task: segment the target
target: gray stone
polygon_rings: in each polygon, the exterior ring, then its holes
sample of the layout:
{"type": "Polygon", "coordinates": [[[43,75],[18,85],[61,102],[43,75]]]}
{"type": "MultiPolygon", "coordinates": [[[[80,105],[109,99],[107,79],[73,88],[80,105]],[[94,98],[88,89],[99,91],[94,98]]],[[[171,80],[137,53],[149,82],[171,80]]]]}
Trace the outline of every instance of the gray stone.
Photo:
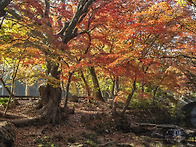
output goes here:
{"type": "Polygon", "coordinates": [[[0,121],[0,147],[12,147],[14,145],[15,137],[14,125],[11,123],[6,121],[2,121],[1,123],[0,121]]]}

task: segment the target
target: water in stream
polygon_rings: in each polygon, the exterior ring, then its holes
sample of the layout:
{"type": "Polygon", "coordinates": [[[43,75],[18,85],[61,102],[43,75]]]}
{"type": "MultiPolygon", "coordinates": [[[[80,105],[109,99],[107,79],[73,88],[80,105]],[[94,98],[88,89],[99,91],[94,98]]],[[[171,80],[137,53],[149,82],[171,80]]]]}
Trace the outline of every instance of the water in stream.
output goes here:
{"type": "Polygon", "coordinates": [[[174,129],[170,129],[164,134],[164,138],[152,138],[157,141],[155,141],[155,146],[158,147],[195,147],[196,145],[196,140],[195,140],[196,138],[192,138],[192,140],[188,139],[189,138],[185,139],[184,132],[184,131],[178,128],[174,129]]]}

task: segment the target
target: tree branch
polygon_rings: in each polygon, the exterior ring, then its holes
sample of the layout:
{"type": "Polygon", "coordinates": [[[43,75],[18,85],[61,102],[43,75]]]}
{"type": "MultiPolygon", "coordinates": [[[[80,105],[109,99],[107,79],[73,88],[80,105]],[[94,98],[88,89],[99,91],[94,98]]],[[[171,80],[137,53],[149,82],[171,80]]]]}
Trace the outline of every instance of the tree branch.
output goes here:
{"type": "Polygon", "coordinates": [[[22,17],[18,14],[14,11],[16,10],[8,9],[5,11],[7,12],[13,16],[14,18],[18,20],[22,19],[22,17]]]}
{"type": "Polygon", "coordinates": [[[45,12],[44,13],[45,17],[49,17],[49,13],[50,5],[49,0],[45,0],[45,12]]]}
{"type": "Polygon", "coordinates": [[[80,0],[75,13],[66,30],[64,31],[66,32],[64,36],[63,37],[63,41],[64,43],[68,43],[70,39],[71,40],[75,35],[75,37],[79,34],[76,34],[72,31],[74,31],[76,26],[80,19],[83,14],[87,12],[89,7],[93,2],[95,0],[80,0]]]}
{"type": "Polygon", "coordinates": [[[193,59],[196,59],[196,57],[195,56],[191,56],[185,55],[181,54],[183,55],[170,56],[163,56],[159,58],[174,58],[181,57],[193,59]]]}
{"type": "Polygon", "coordinates": [[[7,7],[11,1],[12,0],[1,0],[0,5],[0,11],[3,11],[5,7],[7,7]]]}

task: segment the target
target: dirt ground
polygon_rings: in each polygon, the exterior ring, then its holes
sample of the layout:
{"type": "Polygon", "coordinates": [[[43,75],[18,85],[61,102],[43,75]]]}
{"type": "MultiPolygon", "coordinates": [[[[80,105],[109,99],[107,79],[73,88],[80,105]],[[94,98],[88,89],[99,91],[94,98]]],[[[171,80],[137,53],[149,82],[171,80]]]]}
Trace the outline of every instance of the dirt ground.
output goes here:
{"type": "MultiPolygon", "coordinates": [[[[155,142],[145,137],[139,136],[141,137],[136,136],[133,132],[126,132],[126,127],[124,131],[115,130],[110,128],[112,125],[107,122],[112,122],[109,112],[111,112],[109,103],[106,104],[101,102],[90,103],[84,100],[76,103],[70,102],[68,103],[69,109],[74,107],[75,113],[69,115],[68,119],[56,125],[48,124],[40,126],[27,126],[15,128],[16,135],[16,139],[14,145],[16,147],[69,147],[79,147],[98,146],[102,147],[123,146],[135,146],[137,147],[150,146],[155,143],[155,142]]],[[[13,106],[8,109],[8,114],[13,114],[24,118],[28,118],[37,116],[37,110],[34,108],[35,100],[19,100],[19,105],[13,106]]],[[[129,122],[134,124],[134,116],[129,115],[129,122]]],[[[3,107],[0,107],[0,110],[3,110],[3,107]]],[[[0,118],[1,121],[4,118],[0,118]]]]}

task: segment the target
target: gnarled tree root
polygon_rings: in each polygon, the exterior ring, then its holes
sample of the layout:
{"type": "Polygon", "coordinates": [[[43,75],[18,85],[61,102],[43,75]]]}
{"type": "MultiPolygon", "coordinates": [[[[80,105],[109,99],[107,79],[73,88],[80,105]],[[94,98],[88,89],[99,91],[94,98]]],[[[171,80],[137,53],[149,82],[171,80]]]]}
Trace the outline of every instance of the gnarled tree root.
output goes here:
{"type": "Polygon", "coordinates": [[[2,118],[15,119],[22,119],[24,117],[20,116],[19,116],[11,114],[5,114],[2,112],[0,112],[0,117],[2,118]]]}
{"type": "Polygon", "coordinates": [[[36,118],[25,119],[21,119],[13,120],[9,121],[11,122],[17,127],[21,127],[30,126],[34,125],[34,126],[38,125],[42,125],[45,124],[44,117],[34,117],[36,118]]]}
{"type": "Polygon", "coordinates": [[[70,111],[61,111],[63,110],[61,107],[61,110],[58,115],[59,116],[61,117],[58,117],[58,120],[53,118],[55,116],[51,117],[53,115],[50,114],[52,113],[49,113],[42,115],[38,117],[32,118],[26,118],[14,120],[9,121],[11,122],[17,127],[31,126],[42,125],[50,123],[54,125],[62,121],[66,121],[68,118],[68,114],[73,114],[72,110],[73,111],[75,111],[71,109],[70,111]],[[57,121],[52,121],[55,120],[57,121]],[[51,115],[50,117],[49,115],[50,115],[51,115]]]}

